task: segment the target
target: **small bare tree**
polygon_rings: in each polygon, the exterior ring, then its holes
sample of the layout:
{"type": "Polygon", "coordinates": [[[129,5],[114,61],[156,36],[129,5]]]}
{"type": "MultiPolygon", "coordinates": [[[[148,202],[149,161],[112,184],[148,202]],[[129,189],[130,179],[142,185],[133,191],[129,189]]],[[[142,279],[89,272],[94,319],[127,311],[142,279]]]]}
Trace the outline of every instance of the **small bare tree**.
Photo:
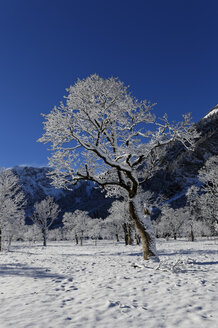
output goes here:
{"type": "Polygon", "coordinates": [[[184,115],[184,121],[177,124],[169,124],[166,114],[160,123],[156,122],[155,117],[152,113],[153,105],[145,101],[139,101],[131,96],[122,82],[115,78],[103,79],[97,75],[93,75],[83,80],[78,80],[76,84],[67,90],[66,104],[62,103],[59,108],[55,107],[49,114],[44,116],[46,120],[44,124],[45,133],[38,141],[51,143],[52,156],[49,165],[55,168],[52,178],[54,186],[67,188],[81,180],[90,180],[95,182],[103,188],[114,187],[118,193],[125,192],[128,199],[130,215],[141,236],[144,260],[150,257],[157,257],[155,237],[149,212],[146,208],[144,210],[139,194],[139,187],[142,182],[150,178],[160,163],[160,151],[177,139],[186,147],[193,145],[194,132],[189,130],[190,122],[190,115],[184,115]],[[140,172],[139,167],[144,168],[143,176],[140,172]],[[156,124],[156,129],[148,127],[156,124]]]}
{"type": "Polygon", "coordinates": [[[34,212],[32,216],[32,221],[37,225],[41,232],[43,237],[43,246],[47,246],[47,237],[49,228],[58,216],[60,209],[59,211],[59,206],[55,203],[53,198],[48,196],[48,197],[40,202],[35,203],[34,208],[35,208],[34,212]]]}

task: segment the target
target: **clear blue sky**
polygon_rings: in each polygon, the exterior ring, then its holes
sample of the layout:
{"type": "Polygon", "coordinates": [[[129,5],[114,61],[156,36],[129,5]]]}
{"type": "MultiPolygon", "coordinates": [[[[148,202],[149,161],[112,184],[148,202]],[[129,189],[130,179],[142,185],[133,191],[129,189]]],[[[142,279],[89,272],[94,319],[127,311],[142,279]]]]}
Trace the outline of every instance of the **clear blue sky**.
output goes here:
{"type": "Polygon", "coordinates": [[[41,113],[48,113],[62,98],[66,93],[65,89],[75,82],[78,78],[84,78],[91,74],[96,73],[103,77],[117,76],[126,84],[130,86],[133,95],[140,99],[145,99],[157,102],[156,113],[159,117],[166,112],[171,120],[180,120],[182,113],[191,112],[195,122],[205,115],[207,111],[218,103],[218,0],[171,0],[24,0],[0,0],[0,166],[10,167],[24,164],[38,166],[47,165],[47,145],[35,142],[43,134],[41,113]]]}

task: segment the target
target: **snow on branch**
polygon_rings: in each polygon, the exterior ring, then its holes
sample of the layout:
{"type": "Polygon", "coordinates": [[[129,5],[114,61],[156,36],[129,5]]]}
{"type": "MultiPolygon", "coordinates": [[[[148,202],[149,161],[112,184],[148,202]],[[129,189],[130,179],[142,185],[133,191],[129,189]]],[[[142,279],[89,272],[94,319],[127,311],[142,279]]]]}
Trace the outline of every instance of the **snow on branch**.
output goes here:
{"type": "Polygon", "coordinates": [[[103,79],[95,74],[87,78],[78,81],[67,90],[68,94],[65,98],[65,103],[61,103],[59,107],[55,107],[49,114],[43,115],[45,119],[44,126],[45,133],[38,141],[51,144],[52,155],[50,159],[50,166],[55,167],[55,174],[51,174],[55,184],[62,187],[71,183],[86,179],[94,181],[99,184],[122,184],[126,186],[127,182],[134,184],[133,174],[141,164],[152,157],[157,150],[178,139],[186,147],[193,146],[196,133],[190,130],[190,115],[184,115],[183,122],[169,124],[166,114],[159,123],[152,112],[154,105],[146,101],[139,101],[131,96],[126,86],[116,78],[103,79]],[[102,181],[101,174],[112,168],[116,172],[115,179],[102,181]],[[157,130],[152,129],[152,125],[157,126],[157,130]]]}

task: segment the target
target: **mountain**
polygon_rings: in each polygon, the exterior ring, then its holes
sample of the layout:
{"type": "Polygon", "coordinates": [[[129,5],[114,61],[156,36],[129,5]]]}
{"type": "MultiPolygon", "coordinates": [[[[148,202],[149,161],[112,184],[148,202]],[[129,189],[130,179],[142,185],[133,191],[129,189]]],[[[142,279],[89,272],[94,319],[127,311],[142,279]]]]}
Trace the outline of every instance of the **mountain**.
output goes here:
{"type": "Polygon", "coordinates": [[[55,222],[55,225],[60,225],[64,212],[73,212],[77,209],[87,211],[91,217],[100,217],[104,218],[108,215],[107,210],[111,207],[112,199],[105,197],[105,193],[103,193],[101,189],[91,182],[81,182],[75,186],[70,190],[56,189],[51,185],[51,181],[47,174],[53,169],[46,167],[37,168],[35,167],[23,167],[15,166],[12,170],[19,178],[20,184],[25,194],[27,203],[26,208],[26,222],[31,224],[31,219],[30,219],[34,209],[34,203],[39,202],[48,196],[52,196],[61,209],[60,216],[55,222]]]}
{"type": "Polygon", "coordinates": [[[217,114],[218,112],[218,104],[213,108],[212,108],[209,112],[204,118],[204,119],[212,116],[217,114]]]}
{"type": "MultiPolygon", "coordinates": [[[[192,185],[197,185],[199,182],[197,176],[199,171],[203,166],[206,160],[213,155],[218,155],[218,104],[205,115],[195,126],[200,135],[196,141],[196,146],[194,151],[187,151],[180,143],[176,142],[167,149],[165,156],[162,160],[162,167],[143,186],[144,191],[152,191],[155,199],[161,195],[165,199],[172,204],[173,208],[184,206],[186,202],[185,194],[188,188],[192,185]]],[[[13,168],[13,172],[18,175],[21,186],[26,196],[27,202],[26,213],[27,223],[31,222],[30,218],[33,212],[33,207],[35,202],[39,202],[47,196],[52,196],[59,205],[61,209],[60,218],[56,221],[56,225],[60,225],[63,213],[67,211],[73,212],[77,209],[88,211],[90,217],[100,217],[104,218],[108,215],[108,211],[114,199],[104,197],[105,193],[96,185],[92,182],[81,182],[72,188],[72,191],[60,189],[56,189],[51,185],[51,181],[47,175],[51,170],[51,168],[45,167],[38,168],[30,167],[16,167],[13,168]]]]}
{"type": "Polygon", "coordinates": [[[153,192],[155,200],[161,194],[174,208],[184,206],[186,202],[185,194],[188,188],[192,185],[198,185],[199,183],[197,176],[199,171],[204,165],[207,159],[214,155],[218,156],[218,104],[212,109],[210,110],[208,114],[195,124],[195,127],[200,135],[196,140],[196,143],[194,151],[186,150],[181,143],[176,142],[168,148],[164,158],[162,160],[163,165],[152,178],[147,181],[143,186],[145,191],[149,190],[153,192]]]}

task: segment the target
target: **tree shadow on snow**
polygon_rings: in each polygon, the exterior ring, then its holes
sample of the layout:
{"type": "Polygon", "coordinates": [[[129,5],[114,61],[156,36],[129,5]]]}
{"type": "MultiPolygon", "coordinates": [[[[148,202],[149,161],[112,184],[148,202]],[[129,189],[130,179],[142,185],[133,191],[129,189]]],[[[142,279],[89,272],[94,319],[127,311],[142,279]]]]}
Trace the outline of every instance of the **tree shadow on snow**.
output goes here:
{"type": "Polygon", "coordinates": [[[198,261],[194,261],[193,264],[202,265],[218,265],[218,261],[208,261],[204,262],[198,261]]]}
{"type": "Polygon", "coordinates": [[[106,256],[115,257],[120,256],[124,257],[129,256],[142,256],[142,252],[129,253],[119,252],[97,252],[95,253],[82,253],[66,254],[62,254],[62,256],[73,257],[93,257],[93,260],[96,257],[108,257],[106,256]]]}
{"type": "Polygon", "coordinates": [[[125,255],[130,256],[138,256],[142,257],[143,255],[143,253],[141,252],[134,252],[136,253],[132,252],[125,255]]]}
{"type": "Polygon", "coordinates": [[[168,252],[167,250],[163,250],[163,251],[158,252],[159,256],[166,256],[183,255],[189,255],[193,254],[200,255],[207,255],[218,254],[218,251],[216,250],[180,250],[172,252],[168,252]]]}
{"type": "Polygon", "coordinates": [[[67,277],[65,277],[58,274],[51,273],[49,269],[45,268],[37,267],[29,267],[25,265],[21,264],[9,264],[5,265],[0,265],[0,276],[15,276],[26,277],[42,279],[51,278],[59,279],[63,279],[67,277]]]}
{"type": "Polygon", "coordinates": [[[8,250],[10,251],[5,251],[9,253],[19,254],[23,254],[29,256],[27,255],[32,255],[36,256],[44,254],[41,252],[37,252],[39,253],[23,250],[25,251],[19,250],[8,250]]]}

